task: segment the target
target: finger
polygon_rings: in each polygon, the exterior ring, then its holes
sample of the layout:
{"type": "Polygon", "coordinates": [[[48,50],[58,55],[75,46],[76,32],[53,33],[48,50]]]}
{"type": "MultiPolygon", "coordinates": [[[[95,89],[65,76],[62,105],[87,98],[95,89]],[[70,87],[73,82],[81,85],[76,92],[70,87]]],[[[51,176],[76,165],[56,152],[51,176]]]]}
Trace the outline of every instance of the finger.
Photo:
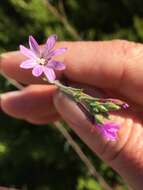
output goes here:
{"type": "MultiPolygon", "coordinates": [[[[100,156],[101,156],[105,147],[107,143],[107,142],[103,137],[102,139],[101,133],[100,135],[97,129],[95,133],[90,132],[93,126],[87,119],[83,113],[75,103],[67,98],[62,94],[60,93],[54,96],[54,102],[58,112],[60,113],[64,120],[68,123],[69,123],[72,128],[80,137],[84,141],[85,141],[88,146],[96,153],[100,156]]],[[[121,117],[115,117],[117,122],[120,123],[124,123],[125,121],[126,120],[121,117]]],[[[127,127],[126,129],[126,133],[127,135],[129,130],[130,131],[127,127]]],[[[108,154],[108,158],[110,155],[110,158],[112,154],[111,151],[109,156],[108,154]]],[[[114,142],[113,144],[115,144],[114,142]]],[[[116,147],[117,149],[117,146],[116,147]]],[[[107,155],[106,156],[107,158],[107,155]]]]}
{"type": "Polygon", "coordinates": [[[15,52],[5,53],[1,55],[0,66],[0,71],[3,75],[3,73],[9,77],[14,79],[24,84],[37,84],[44,83],[40,78],[36,78],[32,75],[31,70],[24,70],[20,68],[20,64],[23,60],[27,59],[18,51],[13,51],[15,52]]]}
{"type": "Polygon", "coordinates": [[[107,91],[111,91],[116,92],[122,96],[138,104],[143,104],[142,97],[143,92],[142,88],[143,84],[143,66],[142,62],[143,56],[143,44],[136,43],[120,40],[113,40],[115,41],[95,42],[78,42],[72,45],[70,49],[65,58],[65,63],[68,65],[65,71],[65,75],[72,81],[80,82],[95,86],[101,88],[107,89],[107,91]]]}
{"type": "MultiPolygon", "coordinates": [[[[76,82],[80,82],[96,86],[101,88],[105,88],[117,90],[123,95],[132,100],[136,100],[138,103],[142,103],[142,93],[143,79],[142,75],[143,71],[142,59],[143,55],[143,45],[131,42],[116,40],[117,41],[94,42],[61,42],[56,46],[65,47],[69,48],[65,55],[65,59],[66,69],[64,73],[68,79],[76,82]]],[[[22,82],[30,83],[41,82],[36,78],[32,78],[31,71],[26,71],[19,68],[19,65],[22,59],[23,59],[19,53],[15,55],[10,54],[4,55],[1,61],[1,70],[7,74],[10,77],[22,82]]]]}
{"type": "Polygon", "coordinates": [[[106,141],[97,130],[93,134],[90,129],[93,127],[86,118],[84,114],[79,109],[75,103],[74,103],[66,97],[61,94],[59,94],[54,97],[54,102],[57,109],[63,118],[76,133],[89,147],[91,150],[104,160],[116,170],[121,175],[126,179],[129,184],[136,188],[134,189],[139,189],[139,185],[141,185],[142,181],[142,173],[135,177],[134,173],[138,172],[138,170],[142,171],[143,167],[142,166],[143,161],[142,157],[143,147],[142,139],[143,135],[143,129],[141,124],[136,120],[126,115],[122,116],[112,116],[112,121],[119,123],[121,127],[118,133],[118,138],[116,142],[106,141]],[[136,182],[136,187],[135,185],[136,182]]]}
{"type": "Polygon", "coordinates": [[[52,99],[53,94],[55,91],[56,90],[54,86],[40,85],[32,85],[28,87],[27,87],[21,91],[10,92],[5,94],[1,96],[1,109],[6,113],[14,117],[19,118],[25,118],[23,119],[30,118],[43,117],[46,113],[46,116],[53,117],[53,115],[56,115],[57,113],[54,107],[52,99]]]}
{"type": "MultiPolygon", "coordinates": [[[[48,82],[44,82],[41,78],[32,76],[32,72],[31,69],[26,70],[21,68],[20,69],[20,64],[22,61],[27,59],[26,57],[22,55],[19,51],[12,51],[14,52],[10,52],[2,54],[1,53],[0,62],[0,72],[3,73],[9,77],[14,79],[24,84],[41,84],[46,83],[48,82]]],[[[62,42],[64,43],[59,43],[56,47],[58,48],[63,47],[70,46],[70,43],[66,43],[62,42]]],[[[62,55],[61,54],[60,59],[63,60],[64,55],[62,55]]]]}

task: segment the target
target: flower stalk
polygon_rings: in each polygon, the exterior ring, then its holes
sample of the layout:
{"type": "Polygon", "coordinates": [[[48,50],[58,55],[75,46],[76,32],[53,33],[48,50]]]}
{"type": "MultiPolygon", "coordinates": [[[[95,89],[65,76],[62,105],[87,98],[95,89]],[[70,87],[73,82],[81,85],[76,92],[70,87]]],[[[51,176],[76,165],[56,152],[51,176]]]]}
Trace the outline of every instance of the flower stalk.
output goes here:
{"type": "MultiPolygon", "coordinates": [[[[56,80],[52,83],[55,84],[58,88],[58,89],[75,102],[76,102],[80,109],[86,114],[91,115],[95,117],[95,123],[98,124],[103,122],[99,119],[96,120],[96,115],[100,115],[104,117],[103,118],[107,119],[108,118],[109,120],[109,112],[113,111],[117,111],[121,109],[126,109],[124,108],[128,107],[128,104],[120,100],[116,99],[105,99],[101,98],[93,97],[85,93],[84,93],[83,89],[80,89],[67,86],[64,85],[57,80],[56,80]]],[[[93,124],[93,120],[92,118],[92,122],[93,124]]]]}

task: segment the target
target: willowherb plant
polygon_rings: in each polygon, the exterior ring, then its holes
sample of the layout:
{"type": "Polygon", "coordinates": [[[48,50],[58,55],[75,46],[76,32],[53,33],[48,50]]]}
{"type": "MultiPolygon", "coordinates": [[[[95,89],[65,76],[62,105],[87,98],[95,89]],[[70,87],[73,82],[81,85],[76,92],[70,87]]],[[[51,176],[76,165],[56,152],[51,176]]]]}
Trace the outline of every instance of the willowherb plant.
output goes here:
{"type": "Polygon", "coordinates": [[[44,47],[41,50],[38,44],[35,39],[31,36],[29,36],[29,42],[30,50],[25,47],[22,45],[20,45],[20,52],[30,59],[27,60],[22,62],[20,66],[21,68],[28,69],[32,69],[32,73],[35,77],[39,77],[40,76],[44,73],[44,74],[50,83],[56,79],[56,76],[54,70],[63,70],[65,69],[65,65],[61,62],[53,60],[53,57],[59,55],[67,50],[65,49],[67,48],[60,48],[56,50],[53,49],[55,45],[57,37],[56,35],[53,35],[49,37],[44,47]]]}
{"type": "Polygon", "coordinates": [[[64,63],[55,60],[52,58],[65,52],[66,52],[67,48],[60,48],[55,50],[54,47],[57,39],[57,35],[51,35],[47,40],[44,47],[39,47],[39,46],[36,40],[31,36],[29,36],[29,43],[30,49],[27,48],[22,45],[20,45],[20,52],[25,55],[28,59],[24,61],[20,64],[20,67],[24,69],[32,69],[32,74],[36,77],[40,77],[44,80],[48,80],[46,81],[50,84],[53,84],[57,86],[59,90],[75,102],[85,115],[90,122],[91,122],[93,126],[92,131],[94,131],[94,129],[98,129],[104,137],[108,140],[115,141],[117,138],[117,133],[120,127],[120,125],[116,123],[110,122],[110,112],[128,108],[129,106],[128,104],[120,100],[116,99],[112,99],[110,98],[106,99],[93,97],[85,93],[84,93],[83,89],[74,88],[63,84],[58,80],[56,80],[56,77],[55,70],[63,70],[66,68],[64,64],[64,63]]]}

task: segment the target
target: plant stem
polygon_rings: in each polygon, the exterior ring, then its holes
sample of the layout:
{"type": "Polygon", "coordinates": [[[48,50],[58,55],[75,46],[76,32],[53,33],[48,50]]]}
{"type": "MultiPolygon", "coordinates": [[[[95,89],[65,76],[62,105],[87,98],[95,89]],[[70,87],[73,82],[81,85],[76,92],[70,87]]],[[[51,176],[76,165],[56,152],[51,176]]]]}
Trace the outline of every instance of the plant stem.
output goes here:
{"type": "Polygon", "coordinates": [[[81,38],[77,31],[75,29],[69,22],[67,18],[65,17],[65,13],[61,14],[51,3],[50,4],[48,0],[43,0],[44,3],[52,14],[61,22],[62,22],[64,26],[71,36],[72,36],[77,40],[81,40],[81,38]]]}

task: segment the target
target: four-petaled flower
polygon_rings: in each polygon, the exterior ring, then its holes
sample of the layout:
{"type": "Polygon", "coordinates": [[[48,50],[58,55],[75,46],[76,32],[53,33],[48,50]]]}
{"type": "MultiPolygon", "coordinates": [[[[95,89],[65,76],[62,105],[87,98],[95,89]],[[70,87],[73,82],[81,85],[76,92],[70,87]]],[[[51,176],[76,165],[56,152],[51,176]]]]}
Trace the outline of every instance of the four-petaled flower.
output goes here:
{"type": "Polygon", "coordinates": [[[120,127],[119,125],[115,123],[110,123],[112,122],[108,123],[110,122],[103,124],[97,124],[96,126],[104,137],[108,140],[115,141],[117,138],[117,133],[120,127]]]}
{"type": "Polygon", "coordinates": [[[44,73],[47,78],[50,82],[54,81],[56,78],[55,71],[53,70],[63,70],[65,69],[65,65],[62,62],[51,59],[53,58],[53,56],[61,55],[60,54],[65,52],[66,50],[66,48],[60,48],[55,50],[53,49],[55,45],[57,38],[57,36],[55,35],[51,35],[47,40],[47,41],[44,47],[42,48],[40,48],[36,40],[31,36],[29,36],[29,43],[30,49],[27,48],[22,45],[20,45],[20,52],[30,59],[28,59],[22,62],[20,66],[21,68],[28,69],[32,69],[32,73],[35,77],[39,77],[40,76],[44,73]]]}

